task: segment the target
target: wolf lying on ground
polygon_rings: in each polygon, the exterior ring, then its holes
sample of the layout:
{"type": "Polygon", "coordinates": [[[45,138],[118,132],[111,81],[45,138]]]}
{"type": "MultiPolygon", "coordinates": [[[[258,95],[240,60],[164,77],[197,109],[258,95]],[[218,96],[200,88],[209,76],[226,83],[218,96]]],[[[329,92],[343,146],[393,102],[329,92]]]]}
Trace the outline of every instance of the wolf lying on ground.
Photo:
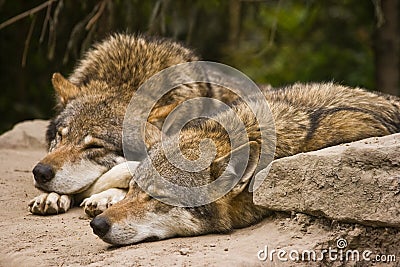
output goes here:
{"type": "MultiPolygon", "coordinates": [[[[190,50],[172,41],[139,36],[117,34],[98,44],[84,56],[68,80],[58,73],[53,75],[52,82],[56,93],[59,111],[57,116],[51,120],[46,136],[49,153],[33,169],[35,187],[47,192],[35,198],[29,204],[30,211],[35,214],[46,215],[66,212],[74,202],[79,203],[84,199],[98,193],[103,193],[83,202],[86,213],[93,216],[124,197],[131,176],[121,177],[116,182],[114,174],[126,169],[125,165],[115,166],[124,161],[122,147],[122,126],[126,108],[136,90],[149,78],[160,71],[176,64],[198,60],[197,56],[190,50]]],[[[161,125],[168,113],[185,100],[197,97],[213,97],[229,103],[235,99],[232,95],[206,86],[182,85],[163,96],[155,105],[148,119],[149,125],[146,129],[150,131],[161,125]]],[[[146,143],[150,144],[154,142],[151,137],[146,143]]],[[[155,137],[158,133],[148,134],[155,137]]]]}
{"type": "MultiPolygon", "coordinates": [[[[170,151],[175,151],[176,144],[170,141],[171,137],[163,142],[163,148],[158,142],[150,149],[148,157],[141,162],[134,172],[126,197],[94,218],[91,223],[94,233],[107,243],[120,245],[137,243],[142,241],[157,240],[177,236],[190,236],[216,232],[226,232],[232,229],[248,226],[258,221],[268,214],[268,210],[253,204],[252,194],[249,190],[249,184],[259,163],[261,142],[260,131],[266,125],[259,125],[254,114],[249,109],[246,103],[239,102],[232,108],[245,125],[249,139],[246,143],[233,149],[230,142],[232,136],[228,136],[219,122],[229,123],[233,121],[231,113],[218,114],[214,119],[207,119],[199,123],[189,124],[181,131],[179,138],[180,153],[190,160],[199,158],[199,147],[202,140],[209,138],[216,144],[217,154],[209,167],[198,172],[185,171],[172,165],[164,154],[170,151]],[[174,196],[158,190],[152,184],[157,171],[167,181],[194,187],[212,182],[218,178],[228,182],[237,178],[237,161],[228,167],[233,151],[241,153],[247,143],[249,150],[248,163],[237,185],[227,194],[211,203],[195,207],[184,207],[165,204],[163,200],[174,196]],[[140,188],[136,181],[142,181],[140,188]],[[145,192],[152,192],[153,197],[145,192]]],[[[330,83],[324,84],[298,84],[277,90],[269,90],[264,93],[275,121],[276,139],[275,159],[317,149],[374,136],[379,136],[400,132],[400,99],[395,97],[380,95],[356,88],[354,89],[330,83]]],[[[259,109],[257,116],[262,115],[264,111],[259,109]]]]}
{"type": "MultiPolygon", "coordinates": [[[[161,135],[159,129],[170,112],[182,102],[195,97],[207,97],[221,100],[226,103],[235,101],[237,97],[220,88],[203,84],[181,85],[160,99],[151,111],[146,129],[146,144],[149,149],[149,156],[140,163],[130,162],[132,169],[136,168],[132,179],[123,155],[122,146],[122,127],[126,108],[135,92],[145,81],[158,72],[176,64],[199,60],[193,52],[171,41],[121,35],[116,35],[107,39],[88,52],[68,80],[56,73],[52,80],[58,99],[59,114],[50,122],[46,136],[49,146],[49,154],[37,164],[33,171],[36,187],[46,192],[32,200],[29,205],[31,213],[45,215],[66,212],[74,201],[83,205],[86,213],[92,216],[98,215],[91,223],[94,232],[105,241],[114,244],[129,244],[147,240],[228,231],[234,228],[247,226],[259,220],[267,214],[266,210],[253,204],[252,195],[247,189],[258,165],[261,144],[260,129],[268,126],[258,125],[254,115],[247,107],[246,103],[237,102],[233,108],[245,124],[248,136],[249,161],[239,183],[226,195],[211,203],[197,207],[187,208],[168,205],[152,197],[138,187],[135,181],[144,180],[152,181],[154,166],[163,177],[189,186],[207,184],[223,174],[222,180],[228,182],[237,176],[234,161],[232,169],[226,167],[233,149],[239,153],[245,150],[245,145],[232,148],[223,128],[213,120],[187,124],[180,134],[180,146],[183,154],[190,160],[197,159],[199,142],[207,137],[217,144],[217,155],[209,167],[197,173],[178,169],[169,163],[159,142],[161,135]]],[[[276,137],[275,158],[278,158],[373,136],[380,136],[400,131],[400,101],[394,97],[379,95],[359,89],[353,89],[329,83],[325,84],[298,84],[277,90],[263,90],[275,121],[276,137]]],[[[216,115],[219,121],[233,122],[228,112],[216,115]]],[[[175,151],[174,144],[167,139],[165,151],[175,151]]],[[[156,192],[161,199],[164,192],[156,192]]]]}

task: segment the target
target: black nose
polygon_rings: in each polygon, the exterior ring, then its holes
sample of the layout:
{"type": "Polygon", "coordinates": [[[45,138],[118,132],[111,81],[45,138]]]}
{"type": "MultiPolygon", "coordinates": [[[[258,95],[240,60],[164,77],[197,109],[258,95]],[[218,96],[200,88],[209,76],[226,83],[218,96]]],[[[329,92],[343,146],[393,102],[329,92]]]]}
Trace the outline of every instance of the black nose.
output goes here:
{"type": "Polygon", "coordinates": [[[110,226],[109,220],[104,217],[100,216],[96,216],[90,223],[91,228],[92,227],[94,233],[100,237],[102,237],[106,235],[109,230],[111,225],[110,226]]]}
{"type": "Polygon", "coordinates": [[[49,181],[54,178],[54,174],[55,176],[53,169],[50,165],[39,163],[34,167],[33,172],[32,170],[35,180],[39,183],[45,183],[49,181]]]}

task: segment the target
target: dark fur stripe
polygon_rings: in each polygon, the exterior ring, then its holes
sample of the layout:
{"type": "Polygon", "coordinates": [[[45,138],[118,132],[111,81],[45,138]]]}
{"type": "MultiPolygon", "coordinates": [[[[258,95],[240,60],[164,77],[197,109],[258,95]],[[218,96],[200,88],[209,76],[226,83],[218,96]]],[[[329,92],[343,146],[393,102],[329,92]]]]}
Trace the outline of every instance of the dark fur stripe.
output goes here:
{"type": "Polygon", "coordinates": [[[336,107],[329,109],[318,109],[312,112],[309,117],[310,121],[310,128],[308,129],[305,141],[310,141],[313,137],[315,132],[318,128],[322,120],[329,115],[342,111],[346,111],[357,112],[368,114],[372,116],[381,123],[390,133],[395,133],[399,131],[398,125],[394,125],[392,118],[385,118],[377,114],[372,111],[360,108],[350,107],[336,107]]]}

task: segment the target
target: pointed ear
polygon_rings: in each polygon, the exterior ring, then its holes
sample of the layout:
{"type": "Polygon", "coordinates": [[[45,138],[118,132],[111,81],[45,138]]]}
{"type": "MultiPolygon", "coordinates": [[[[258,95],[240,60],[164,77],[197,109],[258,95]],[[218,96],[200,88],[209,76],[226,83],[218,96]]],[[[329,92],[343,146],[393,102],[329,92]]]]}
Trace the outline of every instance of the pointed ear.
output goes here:
{"type": "Polygon", "coordinates": [[[238,176],[243,169],[245,169],[240,179],[237,183],[228,194],[233,197],[241,193],[246,187],[249,184],[258,164],[260,153],[260,146],[256,141],[252,141],[247,144],[245,144],[239,147],[214,161],[211,166],[211,174],[221,182],[221,186],[231,186],[234,181],[238,179],[238,176]],[[247,147],[248,146],[249,151],[248,158],[245,158],[247,147]],[[231,159],[232,153],[233,155],[231,159]]]}
{"type": "Polygon", "coordinates": [[[161,141],[162,135],[162,131],[160,130],[154,125],[148,122],[146,122],[145,132],[144,134],[145,138],[145,142],[147,149],[149,149],[155,144],[161,141]]]}
{"type": "Polygon", "coordinates": [[[177,105],[177,103],[173,103],[175,104],[172,104],[156,107],[152,110],[147,120],[154,125],[161,123],[177,105]]]}
{"type": "Polygon", "coordinates": [[[65,78],[59,73],[54,73],[52,77],[52,83],[54,88],[56,92],[60,103],[64,106],[71,100],[75,98],[80,93],[80,89],[65,78]]]}

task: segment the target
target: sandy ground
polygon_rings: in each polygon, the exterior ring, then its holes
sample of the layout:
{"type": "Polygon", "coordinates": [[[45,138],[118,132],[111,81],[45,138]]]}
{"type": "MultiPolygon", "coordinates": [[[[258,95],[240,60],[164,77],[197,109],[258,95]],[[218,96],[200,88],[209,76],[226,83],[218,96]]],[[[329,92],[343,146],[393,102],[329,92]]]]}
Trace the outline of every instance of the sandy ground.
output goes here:
{"type": "MultiPolygon", "coordinates": [[[[22,148],[0,148],[0,197],[1,201],[0,218],[0,266],[158,266],[294,266],[310,266],[305,263],[281,262],[276,259],[272,261],[260,261],[257,257],[258,251],[267,245],[269,249],[295,249],[299,250],[312,249],[317,246],[336,239],[338,234],[333,232],[326,225],[319,223],[312,223],[306,218],[298,214],[286,215],[282,214],[271,216],[258,224],[248,228],[237,230],[225,235],[210,235],[187,238],[175,238],[167,240],[140,244],[123,247],[113,247],[105,243],[93,234],[89,225],[90,219],[85,214],[81,208],[76,207],[64,214],[43,217],[30,214],[27,207],[28,201],[40,193],[33,185],[31,170],[38,160],[45,155],[45,150],[38,148],[34,149],[22,148]]],[[[321,263],[312,263],[317,266],[321,263]]]]}
{"type": "Polygon", "coordinates": [[[176,265],[181,266],[201,266],[233,264],[239,266],[251,266],[261,264],[257,257],[257,252],[266,245],[277,248],[299,244],[304,248],[312,248],[313,244],[307,241],[317,240],[321,237],[318,231],[308,235],[306,244],[299,242],[304,234],[300,230],[296,236],[290,231],[285,230],[286,219],[275,220],[267,219],[259,224],[246,229],[237,230],[228,235],[211,235],[189,238],[178,238],[117,248],[106,244],[94,235],[89,225],[90,220],[85,214],[82,209],[77,207],[64,214],[43,217],[30,214],[27,208],[27,202],[41,192],[33,187],[31,170],[35,164],[46,152],[38,150],[17,150],[1,149],[0,154],[1,169],[0,186],[0,197],[2,205],[0,212],[1,221],[0,225],[1,237],[0,246],[3,253],[15,253],[12,257],[24,256],[28,263],[36,262],[42,266],[164,266],[176,265]]]}

